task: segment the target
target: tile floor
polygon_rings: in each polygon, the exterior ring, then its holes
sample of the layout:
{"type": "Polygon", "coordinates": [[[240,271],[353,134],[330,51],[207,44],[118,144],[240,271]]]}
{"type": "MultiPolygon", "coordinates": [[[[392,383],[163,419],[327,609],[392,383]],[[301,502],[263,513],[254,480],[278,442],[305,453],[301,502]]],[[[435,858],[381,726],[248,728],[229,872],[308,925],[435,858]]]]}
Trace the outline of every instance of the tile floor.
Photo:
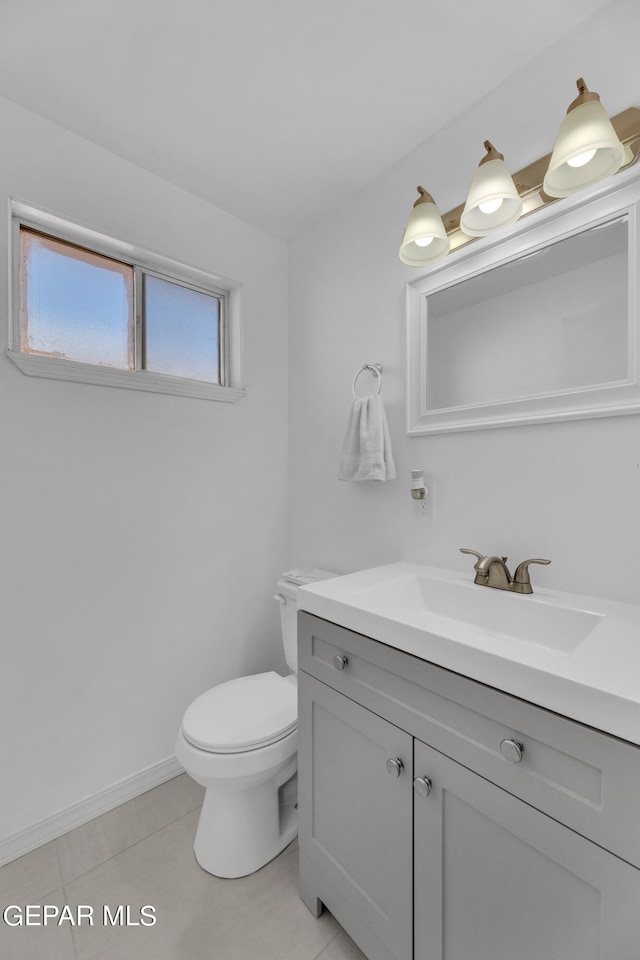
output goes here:
{"type": "Polygon", "coordinates": [[[299,899],[297,889],[297,843],[291,844],[280,856],[252,876],[235,880],[223,880],[210,876],[197,865],[192,848],[203,791],[183,774],[0,869],[0,909],[10,905],[69,905],[76,920],[76,906],[93,907],[93,925],[81,924],[10,926],[0,920],[0,957],[4,960],[178,960],[365,960],[364,956],[327,911],[316,920],[299,899]],[[103,907],[108,905],[113,916],[119,904],[130,906],[130,926],[103,924],[103,907]],[[155,926],[134,926],[144,905],[155,907],[155,926]]]}

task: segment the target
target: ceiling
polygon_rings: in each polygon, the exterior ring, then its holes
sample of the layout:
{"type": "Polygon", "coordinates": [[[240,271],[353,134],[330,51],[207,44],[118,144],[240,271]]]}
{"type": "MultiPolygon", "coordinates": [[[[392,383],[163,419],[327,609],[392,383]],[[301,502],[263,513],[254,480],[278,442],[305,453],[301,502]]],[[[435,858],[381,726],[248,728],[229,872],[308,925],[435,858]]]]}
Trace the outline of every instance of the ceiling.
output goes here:
{"type": "Polygon", "coordinates": [[[384,171],[574,27],[611,0],[492,0],[179,0],[0,0],[0,94],[283,239],[291,238],[384,171]]]}

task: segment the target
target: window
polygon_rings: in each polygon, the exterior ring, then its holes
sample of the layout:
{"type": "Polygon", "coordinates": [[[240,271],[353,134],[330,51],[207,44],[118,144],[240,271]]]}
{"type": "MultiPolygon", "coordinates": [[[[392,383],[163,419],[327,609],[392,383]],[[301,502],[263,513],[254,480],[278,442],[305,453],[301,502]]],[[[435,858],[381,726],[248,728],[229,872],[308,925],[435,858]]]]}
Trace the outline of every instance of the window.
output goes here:
{"type": "Polygon", "coordinates": [[[9,356],[26,374],[212,399],[235,401],[245,394],[240,385],[238,286],[99,234],[91,230],[13,202],[13,270],[11,328],[9,356]]]}

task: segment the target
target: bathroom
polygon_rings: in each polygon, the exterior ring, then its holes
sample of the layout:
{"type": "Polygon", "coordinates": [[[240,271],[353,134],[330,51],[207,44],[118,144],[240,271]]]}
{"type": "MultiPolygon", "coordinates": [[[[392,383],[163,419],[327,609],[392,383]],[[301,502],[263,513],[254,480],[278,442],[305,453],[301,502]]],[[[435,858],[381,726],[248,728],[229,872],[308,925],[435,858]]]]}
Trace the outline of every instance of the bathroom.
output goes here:
{"type": "MultiPolygon", "coordinates": [[[[1,690],[3,790],[0,806],[0,862],[6,862],[178,775],[173,742],[186,706],[207,686],[270,669],[285,673],[274,585],[283,570],[307,565],[345,573],[403,559],[471,573],[460,546],[511,557],[550,557],[551,566],[535,568],[539,585],[637,604],[640,560],[634,533],[640,526],[640,442],[636,415],[414,437],[405,435],[405,285],[420,273],[399,262],[398,248],[417,184],[425,182],[443,212],[461,203],[486,137],[499,144],[514,171],[549,152],[579,75],[600,93],[610,116],[640,102],[640,74],[634,69],[640,8],[633,0],[576,5],[559,30],[553,24],[557,3],[540,5],[550,23],[533,51],[523,39],[507,75],[457,91],[457,110],[441,107],[423,132],[417,103],[463,81],[454,73],[441,77],[435,89],[413,90],[404,150],[388,145],[387,161],[363,171],[328,212],[321,210],[289,239],[287,222],[270,231],[169,181],[109,149],[42,104],[42,90],[0,70],[3,141],[0,192],[166,256],[243,283],[245,397],[237,403],[220,403],[25,376],[3,353],[1,362],[4,644],[1,690]],[[383,363],[383,392],[398,479],[380,484],[337,483],[336,475],[355,371],[365,362],[383,363]],[[409,470],[424,468],[432,495],[428,514],[417,518],[409,494],[409,470]]],[[[46,39],[11,2],[0,15],[7,54],[15,28],[18,48],[46,39]]],[[[406,17],[396,36],[407,57],[424,55],[406,17]]],[[[531,8],[515,5],[521,35],[528,31],[531,8]]],[[[251,190],[268,192],[255,166],[251,190]]],[[[3,263],[8,257],[6,229],[1,244],[3,263]]],[[[375,4],[378,15],[392,17],[384,4],[375,4]]],[[[0,296],[7,303],[6,268],[0,296]]]]}

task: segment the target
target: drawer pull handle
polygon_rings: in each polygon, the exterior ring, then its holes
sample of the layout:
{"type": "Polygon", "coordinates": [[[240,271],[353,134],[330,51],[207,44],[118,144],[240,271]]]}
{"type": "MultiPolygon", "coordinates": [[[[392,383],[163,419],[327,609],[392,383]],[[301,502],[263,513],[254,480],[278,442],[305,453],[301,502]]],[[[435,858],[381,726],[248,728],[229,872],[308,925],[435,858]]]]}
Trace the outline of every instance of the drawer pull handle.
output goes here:
{"type": "Polygon", "coordinates": [[[348,664],[348,657],[346,656],[337,655],[333,657],[333,664],[335,668],[340,671],[344,670],[348,664]]]}
{"type": "Polygon", "coordinates": [[[515,764],[521,762],[524,750],[524,745],[520,741],[513,739],[503,739],[500,744],[500,750],[504,757],[510,762],[515,764]]]}
{"type": "Polygon", "coordinates": [[[430,778],[426,776],[414,779],[413,784],[414,792],[419,796],[423,798],[428,797],[432,789],[432,782],[430,778]]]}
{"type": "Polygon", "coordinates": [[[389,774],[395,778],[398,778],[402,772],[404,768],[404,764],[401,758],[389,758],[386,762],[386,768],[389,774]]]}

